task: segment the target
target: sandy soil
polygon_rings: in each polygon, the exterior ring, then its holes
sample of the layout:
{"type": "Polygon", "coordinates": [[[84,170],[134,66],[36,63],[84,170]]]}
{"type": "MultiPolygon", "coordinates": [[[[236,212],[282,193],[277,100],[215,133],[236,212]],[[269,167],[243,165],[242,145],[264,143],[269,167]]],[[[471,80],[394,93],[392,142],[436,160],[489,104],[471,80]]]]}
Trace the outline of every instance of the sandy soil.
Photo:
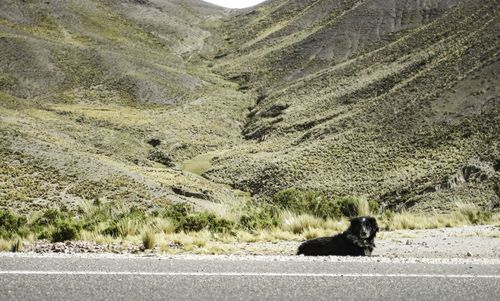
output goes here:
{"type": "MultiPolygon", "coordinates": [[[[423,230],[405,230],[389,232],[381,232],[376,241],[377,246],[372,257],[407,258],[483,258],[500,259],[500,227],[490,226],[470,226],[468,227],[423,230]]],[[[248,254],[253,255],[265,254],[274,255],[290,255],[294,254],[300,242],[280,242],[278,243],[260,243],[238,244],[242,255],[248,254]]]]}
{"type": "Polygon", "coordinates": [[[437,258],[473,257],[478,258],[500,258],[500,228],[492,226],[475,226],[471,227],[411,231],[407,230],[388,233],[379,242],[376,254],[381,256],[437,258]]]}

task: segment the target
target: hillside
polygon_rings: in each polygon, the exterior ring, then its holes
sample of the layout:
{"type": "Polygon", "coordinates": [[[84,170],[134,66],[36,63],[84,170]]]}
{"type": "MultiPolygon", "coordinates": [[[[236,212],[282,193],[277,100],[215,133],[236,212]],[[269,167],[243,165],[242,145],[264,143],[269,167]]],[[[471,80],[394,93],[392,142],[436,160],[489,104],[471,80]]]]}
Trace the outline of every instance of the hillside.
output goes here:
{"type": "Polygon", "coordinates": [[[84,200],[122,200],[151,208],[175,202],[188,202],[205,209],[219,210],[252,197],[261,201],[286,188],[320,191],[331,196],[365,196],[386,206],[421,211],[448,210],[457,201],[470,201],[492,210],[500,206],[499,94],[500,8],[498,1],[446,0],[410,1],[271,0],[251,10],[229,11],[195,0],[136,0],[32,1],[8,0],[0,4],[0,206],[23,212],[56,205],[71,208],[84,200]]]}
{"type": "Polygon", "coordinates": [[[218,48],[217,36],[206,30],[202,23],[214,22],[224,14],[219,8],[196,1],[2,1],[0,9],[0,94],[1,137],[0,176],[0,205],[22,211],[29,211],[54,205],[72,208],[83,200],[122,200],[148,207],[161,206],[169,202],[188,201],[210,209],[213,203],[238,200],[233,190],[180,169],[183,160],[219,148],[228,148],[240,141],[240,124],[245,121],[246,106],[251,105],[251,99],[236,90],[237,86],[210,72],[207,66],[214,51],[218,48]]]}
{"type": "Polygon", "coordinates": [[[242,135],[251,143],[217,159],[215,166],[209,173],[210,178],[235,184],[238,188],[266,195],[288,187],[317,190],[333,195],[366,195],[391,207],[404,206],[412,209],[430,210],[450,208],[456,200],[471,201],[486,206],[497,207],[499,198],[499,113],[498,89],[499,75],[499,6],[497,1],[271,1],[255,10],[231,17],[225,21],[231,29],[226,32],[226,39],[231,48],[216,64],[215,71],[244,80],[243,86],[252,88],[256,95],[256,101],[250,112],[242,135]]]}

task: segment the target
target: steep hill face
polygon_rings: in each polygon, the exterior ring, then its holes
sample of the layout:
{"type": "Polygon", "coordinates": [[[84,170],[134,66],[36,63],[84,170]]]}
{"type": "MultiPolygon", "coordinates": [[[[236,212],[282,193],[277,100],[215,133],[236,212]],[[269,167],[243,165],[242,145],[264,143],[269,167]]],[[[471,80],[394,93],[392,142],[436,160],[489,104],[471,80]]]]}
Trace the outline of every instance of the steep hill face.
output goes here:
{"type": "Polygon", "coordinates": [[[391,207],[405,207],[412,210],[447,210],[456,201],[471,201],[494,209],[499,203],[499,76],[500,26],[499,1],[445,0],[408,1],[272,0],[252,9],[230,12],[197,0],[139,0],[31,1],[9,0],[0,2],[0,206],[28,212],[47,205],[72,206],[85,200],[123,200],[151,208],[180,200],[210,209],[246,200],[246,195],[234,187],[263,200],[279,190],[292,187],[320,191],[333,196],[367,196],[391,207]]]}
{"type": "Polygon", "coordinates": [[[203,79],[187,71],[186,58],[194,54],[207,54],[215,45],[210,43],[211,33],[196,26],[205,18],[216,17],[222,13],[213,7],[194,6],[182,1],[40,1],[21,1],[7,0],[0,3],[1,32],[2,84],[3,90],[15,96],[25,98],[42,97],[46,94],[49,101],[65,100],[93,93],[103,102],[124,101],[171,104],[182,100],[194,90],[203,86],[203,79]]]}
{"type": "Polygon", "coordinates": [[[235,26],[225,34],[232,48],[217,63],[215,70],[244,81],[242,85],[256,90],[256,103],[250,110],[243,134],[246,139],[254,142],[217,160],[216,167],[209,172],[211,178],[219,180],[231,179],[239,188],[266,195],[287,187],[319,190],[335,195],[367,195],[391,206],[402,205],[415,209],[448,208],[457,200],[473,201],[485,205],[498,206],[499,120],[499,38],[497,33],[500,29],[498,1],[310,1],[272,1],[254,10],[231,17],[225,23],[235,26]]]}
{"type": "Polygon", "coordinates": [[[71,208],[83,200],[121,200],[151,207],[174,201],[186,201],[210,208],[221,202],[236,202],[239,198],[233,190],[181,169],[183,160],[220,148],[227,148],[240,142],[241,125],[245,122],[246,107],[253,100],[237,91],[237,86],[210,72],[207,66],[218,44],[218,37],[204,28],[224,15],[226,11],[199,1],[156,0],[146,1],[87,0],[83,1],[19,1],[9,0],[0,2],[0,205],[22,211],[35,210],[46,206],[55,205],[71,208]]]}

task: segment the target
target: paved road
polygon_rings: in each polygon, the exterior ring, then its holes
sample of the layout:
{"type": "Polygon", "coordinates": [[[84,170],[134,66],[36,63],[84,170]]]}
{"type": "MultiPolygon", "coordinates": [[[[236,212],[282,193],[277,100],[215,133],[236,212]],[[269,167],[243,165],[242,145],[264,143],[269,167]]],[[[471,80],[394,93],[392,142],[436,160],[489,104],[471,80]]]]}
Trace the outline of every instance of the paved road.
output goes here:
{"type": "Polygon", "coordinates": [[[136,258],[132,257],[51,257],[0,256],[0,300],[338,300],[364,300],[368,299],[401,300],[500,300],[500,264],[448,264],[368,262],[339,262],[329,259],[312,261],[305,258],[284,259],[274,258],[240,258],[225,259],[209,257],[136,258]]]}

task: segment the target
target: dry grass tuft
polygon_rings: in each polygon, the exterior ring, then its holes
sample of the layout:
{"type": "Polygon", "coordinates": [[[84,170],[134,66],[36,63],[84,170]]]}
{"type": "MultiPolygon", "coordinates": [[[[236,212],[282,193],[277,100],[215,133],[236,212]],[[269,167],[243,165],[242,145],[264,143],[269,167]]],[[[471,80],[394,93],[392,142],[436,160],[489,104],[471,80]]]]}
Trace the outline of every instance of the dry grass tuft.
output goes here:
{"type": "Polygon", "coordinates": [[[150,230],[148,230],[144,232],[142,236],[142,242],[145,248],[149,250],[154,248],[156,240],[156,237],[154,232],[150,230]]]}
{"type": "Polygon", "coordinates": [[[12,246],[12,242],[10,240],[0,239],[0,252],[9,252],[11,250],[12,246]]]}
{"type": "Polygon", "coordinates": [[[299,234],[310,228],[319,228],[323,226],[324,222],[322,219],[308,214],[302,214],[298,215],[291,212],[285,212],[282,216],[282,224],[281,228],[282,230],[291,232],[295,234],[299,234]]]}
{"type": "Polygon", "coordinates": [[[175,224],[172,220],[164,218],[161,218],[157,217],[148,223],[147,227],[150,228],[157,233],[161,233],[168,234],[174,233],[176,229],[176,225],[175,224]]]}
{"type": "Polygon", "coordinates": [[[437,228],[439,225],[438,220],[434,217],[421,216],[415,215],[407,212],[403,212],[394,215],[394,216],[390,222],[386,224],[388,230],[393,230],[408,229],[412,230],[417,229],[430,229],[437,228]]]}
{"type": "Polygon", "coordinates": [[[119,238],[115,238],[111,236],[101,234],[100,232],[96,231],[87,231],[83,230],[80,234],[80,238],[85,241],[91,241],[95,242],[99,244],[110,244],[117,241],[122,240],[119,238]]]}
{"type": "Polygon", "coordinates": [[[475,204],[468,202],[455,202],[457,209],[454,215],[456,219],[462,220],[464,219],[471,224],[475,225],[485,223],[491,221],[493,215],[489,212],[481,210],[481,208],[475,204]]]}
{"type": "Polygon", "coordinates": [[[326,232],[325,229],[314,228],[310,228],[303,232],[303,237],[308,240],[310,239],[314,239],[320,237],[331,235],[331,233],[327,234],[324,232],[326,232]]]}
{"type": "Polygon", "coordinates": [[[165,236],[163,239],[181,247],[185,251],[191,251],[197,248],[200,248],[206,246],[208,241],[211,241],[212,237],[209,231],[202,231],[200,232],[194,232],[184,233],[186,232],[175,233],[165,236]]]}
{"type": "Polygon", "coordinates": [[[133,236],[138,234],[140,230],[141,226],[139,221],[135,219],[129,218],[124,218],[117,223],[117,228],[120,236],[122,237],[133,236]]]}
{"type": "Polygon", "coordinates": [[[22,252],[23,248],[23,239],[22,239],[18,237],[17,238],[7,239],[0,239],[0,252],[22,252]]]}
{"type": "Polygon", "coordinates": [[[364,197],[358,197],[360,198],[356,198],[356,209],[359,217],[360,216],[366,216],[373,215],[373,213],[370,208],[368,200],[364,197]]]}

